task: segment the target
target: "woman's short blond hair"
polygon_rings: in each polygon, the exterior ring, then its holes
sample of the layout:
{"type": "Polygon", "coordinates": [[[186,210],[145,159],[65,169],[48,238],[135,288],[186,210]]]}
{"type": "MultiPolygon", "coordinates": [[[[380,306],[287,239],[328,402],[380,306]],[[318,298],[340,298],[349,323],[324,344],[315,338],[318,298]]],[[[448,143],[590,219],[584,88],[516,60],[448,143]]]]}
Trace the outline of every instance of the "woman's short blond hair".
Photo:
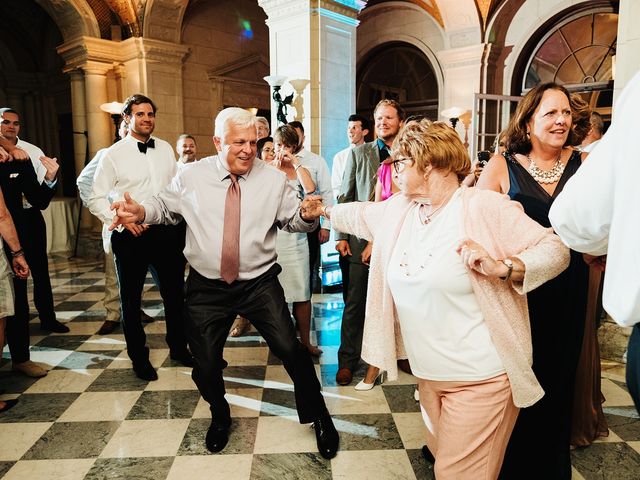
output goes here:
{"type": "Polygon", "coordinates": [[[455,130],[444,122],[433,122],[427,119],[419,120],[411,120],[403,126],[392,145],[392,156],[397,159],[402,158],[409,158],[413,160],[420,171],[424,172],[429,165],[436,169],[455,174],[460,182],[471,172],[471,162],[467,151],[455,130]]]}

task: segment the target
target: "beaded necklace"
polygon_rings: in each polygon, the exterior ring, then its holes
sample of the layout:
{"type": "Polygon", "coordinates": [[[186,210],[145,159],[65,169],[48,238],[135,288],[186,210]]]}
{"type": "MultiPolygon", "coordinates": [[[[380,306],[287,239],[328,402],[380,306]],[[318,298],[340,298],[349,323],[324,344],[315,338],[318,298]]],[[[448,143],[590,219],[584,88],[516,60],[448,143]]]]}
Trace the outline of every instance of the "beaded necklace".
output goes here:
{"type": "Polygon", "coordinates": [[[525,156],[530,163],[528,169],[529,174],[540,184],[552,184],[558,182],[562,176],[565,166],[560,159],[563,150],[561,150],[552,169],[546,171],[539,168],[529,154],[525,156]]]}

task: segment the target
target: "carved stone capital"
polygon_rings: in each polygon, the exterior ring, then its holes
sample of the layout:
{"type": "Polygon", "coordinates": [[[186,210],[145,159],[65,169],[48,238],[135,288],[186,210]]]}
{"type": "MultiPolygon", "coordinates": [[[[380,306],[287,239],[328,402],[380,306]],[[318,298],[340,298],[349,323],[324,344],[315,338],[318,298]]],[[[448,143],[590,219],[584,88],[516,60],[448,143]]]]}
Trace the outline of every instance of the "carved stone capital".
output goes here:
{"type": "Polygon", "coordinates": [[[462,67],[481,64],[484,50],[484,43],[475,45],[458,48],[454,48],[437,52],[437,56],[444,70],[445,69],[462,67]]]}
{"type": "Polygon", "coordinates": [[[92,37],[76,37],[76,38],[59,46],[56,51],[64,58],[65,62],[64,72],[68,72],[80,68],[84,69],[88,62],[91,62],[91,69],[99,69],[106,68],[103,73],[114,67],[112,66],[119,61],[119,42],[115,42],[92,37]]]}
{"type": "Polygon", "coordinates": [[[259,6],[263,8],[268,17],[267,23],[290,17],[299,15],[317,13],[321,14],[325,13],[339,15],[355,20],[359,12],[366,6],[367,0],[320,0],[318,7],[311,5],[316,3],[309,0],[258,0],[259,6]]]}
{"type": "Polygon", "coordinates": [[[182,64],[190,51],[189,47],[184,45],[160,40],[145,38],[131,38],[121,42],[121,61],[125,62],[137,58],[145,59],[149,61],[176,64],[182,64]]]}
{"type": "Polygon", "coordinates": [[[65,59],[64,71],[69,72],[79,68],[92,73],[103,74],[126,61],[138,58],[150,61],[174,64],[182,64],[190,50],[187,46],[159,40],[138,38],[131,38],[121,42],[117,42],[91,37],[78,37],[73,40],[62,45],[57,48],[58,53],[65,59]]]}

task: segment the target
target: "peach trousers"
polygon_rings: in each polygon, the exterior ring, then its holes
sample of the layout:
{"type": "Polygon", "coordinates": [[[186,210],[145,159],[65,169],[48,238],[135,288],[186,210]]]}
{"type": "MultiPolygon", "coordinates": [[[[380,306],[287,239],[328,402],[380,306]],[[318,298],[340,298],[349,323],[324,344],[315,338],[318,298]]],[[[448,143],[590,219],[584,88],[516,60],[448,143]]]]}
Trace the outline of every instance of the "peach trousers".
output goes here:
{"type": "Polygon", "coordinates": [[[498,477],[508,441],[516,421],[519,410],[513,403],[510,385],[506,373],[486,380],[470,382],[419,380],[419,387],[421,410],[427,429],[427,446],[435,458],[435,475],[438,480],[493,480],[498,477]]]}

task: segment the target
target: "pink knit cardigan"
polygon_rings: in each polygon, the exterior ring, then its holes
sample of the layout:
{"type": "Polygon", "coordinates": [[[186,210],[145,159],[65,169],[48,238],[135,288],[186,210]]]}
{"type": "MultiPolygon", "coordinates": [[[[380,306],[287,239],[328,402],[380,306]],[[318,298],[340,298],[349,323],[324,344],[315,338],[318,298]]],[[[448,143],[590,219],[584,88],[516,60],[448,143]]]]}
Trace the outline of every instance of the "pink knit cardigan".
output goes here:
{"type": "MultiPolygon", "coordinates": [[[[569,251],[551,229],[545,229],[525,214],[520,204],[510,200],[508,196],[485,190],[462,187],[462,218],[466,237],[480,243],[494,259],[519,258],[526,267],[523,282],[506,282],[496,278],[488,278],[474,271],[469,272],[472,286],[494,344],[502,361],[511,385],[514,404],[519,407],[527,407],[538,401],[544,393],[532,370],[532,348],[526,293],[561,273],[569,265],[569,251]]],[[[359,202],[335,205],[331,212],[331,220],[335,229],[374,242],[371,257],[362,351],[362,358],[368,363],[386,371],[391,381],[397,378],[396,358],[406,358],[396,310],[386,279],[388,264],[405,217],[413,203],[403,195],[398,193],[383,203],[359,202]]]]}

